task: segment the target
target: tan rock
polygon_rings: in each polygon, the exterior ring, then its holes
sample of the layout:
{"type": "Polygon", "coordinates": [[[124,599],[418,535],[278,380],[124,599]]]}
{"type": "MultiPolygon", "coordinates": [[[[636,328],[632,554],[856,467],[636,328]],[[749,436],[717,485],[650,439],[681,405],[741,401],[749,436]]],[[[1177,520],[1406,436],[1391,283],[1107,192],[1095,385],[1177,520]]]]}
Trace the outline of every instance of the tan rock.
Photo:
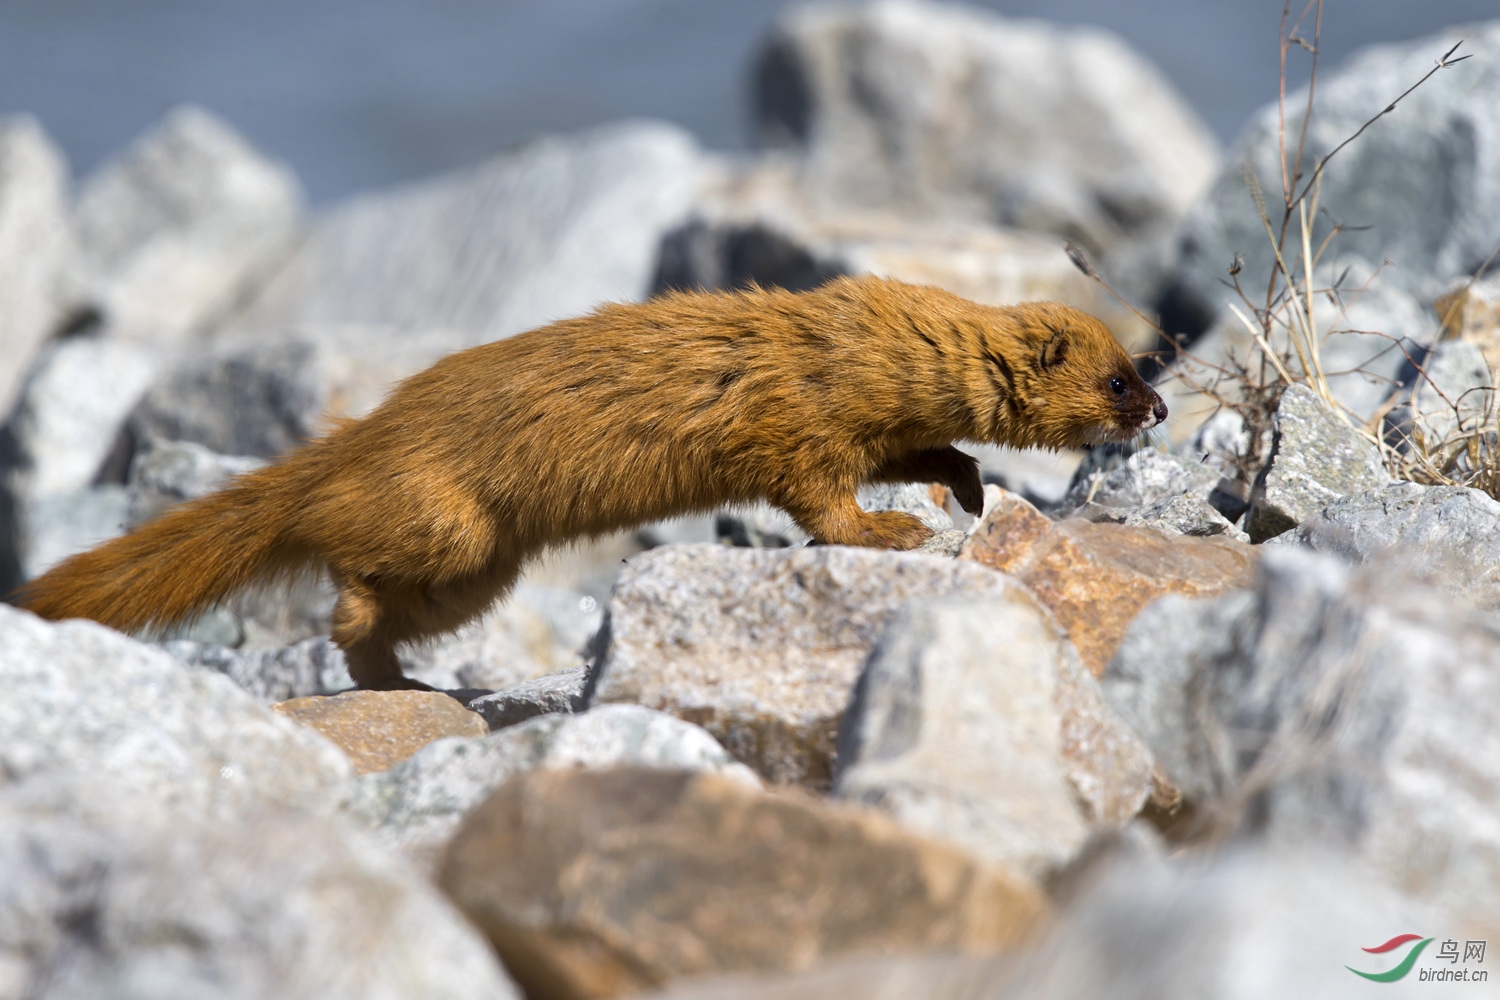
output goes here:
{"type": "Polygon", "coordinates": [[[956,849],[907,833],[876,811],[832,804],[789,792],[770,795],[723,776],[654,770],[536,772],[510,780],[468,818],[447,851],[438,882],[489,938],[531,998],[607,997],[654,986],[683,976],[742,970],[803,969],[839,954],[928,950],[991,950],[1016,944],[1041,923],[1048,909],[1040,893],[1002,869],[983,866],[956,849]]]}
{"type": "Polygon", "coordinates": [[[1054,524],[1020,496],[1001,491],[959,556],[1018,578],[1048,607],[1074,643],[1086,668],[1098,678],[1138,612],[1153,600],[1170,592],[1204,598],[1251,585],[1257,556],[1253,547],[1222,537],[1172,536],[1150,529],[1072,519],[1054,524]]]}
{"type": "Polygon", "coordinates": [[[829,546],[773,550],[693,545],[660,547],[635,558],[623,570],[610,601],[594,701],[632,702],[672,714],[706,728],[735,756],[770,781],[828,788],[838,725],[863,662],[892,612],[913,599],[958,596],[1001,597],[1020,590],[1016,583],[975,564],[937,556],[829,546]]]}
{"type": "Polygon", "coordinates": [[[1444,339],[1455,339],[1476,344],[1482,352],[1491,372],[1500,372],[1500,278],[1492,276],[1482,280],[1464,284],[1436,301],[1434,309],[1442,323],[1444,339]]]}
{"type": "Polygon", "coordinates": [[[407,758],[432,741],[449,736],[469,737],[486,735],[489,731],[484,719],[444,693],[420,691],[351,691],[328,697],[302,697],[274,704],[272,708],[287,718],[315,730],[342,748],[359,774],[382,771],[407,758]]]}

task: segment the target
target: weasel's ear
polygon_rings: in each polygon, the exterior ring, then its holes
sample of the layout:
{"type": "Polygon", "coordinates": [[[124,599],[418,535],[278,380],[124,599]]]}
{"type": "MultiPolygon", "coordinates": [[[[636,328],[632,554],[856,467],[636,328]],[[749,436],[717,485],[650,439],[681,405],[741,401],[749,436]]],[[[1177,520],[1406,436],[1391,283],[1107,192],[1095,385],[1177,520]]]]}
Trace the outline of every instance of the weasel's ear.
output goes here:
{"type": "Polygon", "coordinates": [[[1064,363],[1066,359],[1068,340],[1066,331],[1053,331],[1052,336],[1043,344],[1039,359],[1041,370],[1048,370],[1064,363]]]}

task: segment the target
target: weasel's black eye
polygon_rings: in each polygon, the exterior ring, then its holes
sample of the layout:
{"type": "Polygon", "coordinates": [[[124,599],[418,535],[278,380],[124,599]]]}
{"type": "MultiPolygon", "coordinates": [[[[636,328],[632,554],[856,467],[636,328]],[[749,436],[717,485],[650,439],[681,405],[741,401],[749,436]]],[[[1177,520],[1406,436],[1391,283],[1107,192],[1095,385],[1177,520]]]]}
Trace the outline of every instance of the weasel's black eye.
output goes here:
{"type": "Polygon", "coordinates": [[[1119,377],[1112,377],[1109,382],[1109,387],[1112,392],[1118,396],[1125,394],[1127,387],[1125,381],[1119,377]]]}

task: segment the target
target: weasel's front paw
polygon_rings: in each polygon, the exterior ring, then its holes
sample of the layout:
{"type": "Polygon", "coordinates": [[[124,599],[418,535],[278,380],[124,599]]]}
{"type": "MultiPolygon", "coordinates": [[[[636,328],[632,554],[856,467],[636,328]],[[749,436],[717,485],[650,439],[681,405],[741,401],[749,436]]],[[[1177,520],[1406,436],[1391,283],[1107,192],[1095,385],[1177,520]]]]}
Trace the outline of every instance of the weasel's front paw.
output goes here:
{"type": "Polygon", "coordinates": [[[933,535],[933,531],[914,515],[898,511],[885,511],[868,515],[860,533],[860,545],[897,550],[908,550],[917,548],[933,535]]]}
{"type": "Polygon", "coordinates": [[[952,492],[955,499],[963,510],[976,518],[982,513],[984,498],[983,484],[977,467],[970,470],[968,474],[954,482],[946,484],[952,492]]]}

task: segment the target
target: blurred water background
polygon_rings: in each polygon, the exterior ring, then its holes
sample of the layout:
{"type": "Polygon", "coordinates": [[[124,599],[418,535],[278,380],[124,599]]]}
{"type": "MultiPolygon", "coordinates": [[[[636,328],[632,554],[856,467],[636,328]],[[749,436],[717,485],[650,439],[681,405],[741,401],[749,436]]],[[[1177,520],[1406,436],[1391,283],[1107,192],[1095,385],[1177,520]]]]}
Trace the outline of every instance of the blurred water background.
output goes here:
{"type": "MultiPolygon", "coordinates": [[[[310,3],[294,0],[6,0],[0,4],[0,112],[33,112],[64,148],[76,172],[84,174],[179,102],[195,101],[228,120],[258,147],[294,166],[314,202],[471,163],[529,137],[637,115],[661,118],[686,126],[711,148],[738,149],[749,143],[747,74],[751,55],[782,3],[778,0],[371,0],[310,3]]],[[[1110,27],[1157,63],[1223,140],[1231,139],[1253,109],[1275,96],[1279,0],[992,0],[983,4],[1003,14],[1110,27]]],[[[1333,63],[1363,44],[1412,38],[1447,25],[1496,15],[1496,0],[1329,0],[1324,16],[1323,53],[1333,63]]],[[[1305,59],[1291,67],[1294,83],[1305,77],[1305,59]]]]}

